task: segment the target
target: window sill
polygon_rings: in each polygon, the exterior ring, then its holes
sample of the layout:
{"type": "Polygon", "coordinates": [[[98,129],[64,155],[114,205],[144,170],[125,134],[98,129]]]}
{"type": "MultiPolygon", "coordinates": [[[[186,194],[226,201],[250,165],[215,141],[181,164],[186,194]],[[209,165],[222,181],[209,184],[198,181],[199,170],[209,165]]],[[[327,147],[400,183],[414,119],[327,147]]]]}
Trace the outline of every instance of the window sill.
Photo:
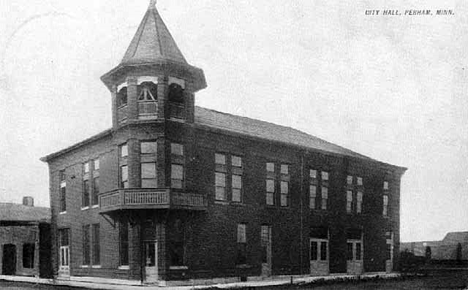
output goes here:
{"type": "Polygon", "coordinates": [[[99,204],[95,204],[97,205],[93,205],[92,208],[99,208],[99,204]]]}
{"type": "Polygon", "coordinates": [[[169,269],[172,270],[188,270],[188,267],[186,266],[170,266],[169,269]]]}
{"type": "Polygon", "coordinates": [[[87,207],[82,207],[81,209],[82,211],[90,209],[89,208],[89,206],[85,206],[87,207]]]}
{"type": "Polygon", "coordinates": [[[80,268],[90,268],[90,265],[81,265],[80,268]]]}
{"type": "Polygon", "coordinates": [[[130,269],[128,265],[121,265],[123,266],[119,266],[118,269],[121,270],[129,270],[130,269]]]}
{"type": "Polygon", "coordinates": [[[59,215],[63,215],[67,213],[65,210],[64,212],[60,212],[59,215]]]}
{"type": "Polygon", "coordinates": [[[99,269],[103,266],[99,265],[93,265],[92,268],[97,269],[99,269]]]}
{"type": "Polygon", "coordinates": [[[235,268],[242,269],[248,269],[252,268],[252,265],[246,264],[240,264],[235,266],[237,267],[235,268]]]}
{"type": "Polygon", "coordinates": [[[229,201],[223,200],[215,200],[214,203],[220,205],[229,205],[230,203],[229,201]]]}

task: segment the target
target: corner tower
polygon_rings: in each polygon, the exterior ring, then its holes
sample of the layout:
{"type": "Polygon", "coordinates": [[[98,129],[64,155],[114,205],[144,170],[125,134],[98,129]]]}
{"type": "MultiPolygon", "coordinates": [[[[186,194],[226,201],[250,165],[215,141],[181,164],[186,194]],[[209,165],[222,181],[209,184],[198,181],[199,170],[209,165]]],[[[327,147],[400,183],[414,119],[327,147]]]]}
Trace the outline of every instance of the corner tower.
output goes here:
{"type": "Polygon", "coordinates": [[[163,121],[167,119],[175,119],[189,123],[194,123],[194,93],[207,87],[204,74],[202,70],[189,64],[179,49],[157,10],[155,0],[152,0],[122,60],[119,65],[100,78],[112,93],[112,109],[113,129],[116,130],[129,124],[152,121],[163,121]]]}

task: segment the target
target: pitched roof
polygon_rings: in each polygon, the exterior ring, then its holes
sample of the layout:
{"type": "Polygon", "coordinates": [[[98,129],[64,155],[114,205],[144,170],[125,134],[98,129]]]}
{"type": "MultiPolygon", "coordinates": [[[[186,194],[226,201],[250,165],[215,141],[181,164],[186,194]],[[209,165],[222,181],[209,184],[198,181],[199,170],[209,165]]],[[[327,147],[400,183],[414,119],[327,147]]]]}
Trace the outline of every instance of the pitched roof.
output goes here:
{"type": "Polygon", "coordinates": [[[185,59],[174,40],[158,12],[152,1],[147,11],[122,60],[121,64],[132,64],[149,63],[157,61],[166,60],[187,64],[185,59]]]}
{"type": "MultiPolygon", "coordinates": [[[[347,156],[380,163],[384,163],[366,156],[298,130],[293,128],[283,126],[263,121],[216,111],[201,107],[195,106],[195,125],[207,128],[220,130],[239,134],[250,137],[263,139],[288,145],[293,145],[305,148],[338,155],[343,156],[347,156]]],[[[112,133],[112,128],[99,134],[64,149],[41,158],[41,161],[47,162],[61,155],[85,145],[105,137],[112,133]]],[[[386,164],[401,170],[406,170],[406,168],[388,164],[386,164]]]]}
{"type": "Polygon", "coordinates": [[[36,207],[26,206],[21,204],[7,203],[0,203],[0,222],[8,221],[21,222],[29,222],[50,221],[51,213],[49,208],[41,207],[36,207]]]}
{"type": "Polygon", "coordinates": [[[373,159],[337,145],[295,129],[270,123],[263,121],[220,112],[200,107],[195,107],[195,123],[201,125],[209,127],[228,131],[250,136],[293,145],[326,152],[368,160],[373,160],[373,159]]]}
{"type": "Polygon", "coordinates": [[[449,244],[468,243],[468,232],[449,232],[444,238],[441,242],[446,245],[449,244]]]}

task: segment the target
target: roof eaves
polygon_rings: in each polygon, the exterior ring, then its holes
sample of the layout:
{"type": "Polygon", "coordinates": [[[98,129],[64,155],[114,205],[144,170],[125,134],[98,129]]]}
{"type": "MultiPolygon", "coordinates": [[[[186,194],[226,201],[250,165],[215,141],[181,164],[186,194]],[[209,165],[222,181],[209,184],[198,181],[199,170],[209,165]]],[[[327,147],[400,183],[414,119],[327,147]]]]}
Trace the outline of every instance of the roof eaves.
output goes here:
{"type": "Polygon", "coordinates": [[[59,151],[53,153],[40,158],[41,162],[48,162],[57,157],[85,145],[101,139],[109,135],[111,135],[112,131],[112,129],[108,129],[104,131],[84,140],[59,151]]]}
{"type": "Polygon", "coordinates": [[[276,124],[273,123],[251,118],[227,113],[205,108],[197,106],[195,107],[198,108],[220,114],[226,115],[237,118],[241,118],[257,122],[261,122],[267,124],[271,126],[280,127],[284,129],[296,131],[307,135],[315,138],[319,140],[324,143],[331,144],[351,153],[355,155],[338,153],[325,150],[317,148],[313,148],[305,146],[272,139],[255,136],[244,133],[238,132],[225,127],[224,128],[195,123],[195,125],[201,128],[208,128],[212,130],[227,132],[231,134],[241,135],[250,138],[258,140],[266,140],[270,142],[274,142],[280,144],[291,146],[302,149],[308,151],[314,151],[333,156],[341,157],[354,158],[365,161],[377,163],[381,166],[385,167],[389,167],[398,171],[399,171],[399,174],[403,174],[408,168],[387,163],[374,159],[341,146],[335,144],[314,136],[293,128],[276,124]]]}

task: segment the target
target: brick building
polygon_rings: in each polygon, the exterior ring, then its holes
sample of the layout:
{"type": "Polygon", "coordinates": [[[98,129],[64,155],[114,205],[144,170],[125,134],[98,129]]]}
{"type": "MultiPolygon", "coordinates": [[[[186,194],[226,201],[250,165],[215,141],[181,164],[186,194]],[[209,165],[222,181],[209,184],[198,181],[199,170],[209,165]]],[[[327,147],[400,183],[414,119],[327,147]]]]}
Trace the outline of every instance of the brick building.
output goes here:
{"type": "Polygon", "coordinates": [[[50,224],[50,209],[42,207],[34,207],[34,200],[30,197],[23,197],[23,204],[5,203],[0,203],[0,244],[1,248],[0,257],[0,267],[2,275],[32,276],[48,278],[52,277],[50,253],[51,255],[50,224]]]}
{"type": "Polygon", "coordinates": [[[112,95],[112,128],[77,144],[42,158],[49,164],[55,269],[58,277],[99,277],[157,283],[163,281],[197,279],[235,279],[281,275],[326,275],[330,273],[353,273],[389,271],[398,259],[399,236],[400,178],[406,169],[380,162],[296,130],[253,119],[227,114],[195,106],[195,93],[207,86],[203,71],[187,63],[161,18],[155,6],[151,3],[120,64],[101,78],[112,95]]]}

